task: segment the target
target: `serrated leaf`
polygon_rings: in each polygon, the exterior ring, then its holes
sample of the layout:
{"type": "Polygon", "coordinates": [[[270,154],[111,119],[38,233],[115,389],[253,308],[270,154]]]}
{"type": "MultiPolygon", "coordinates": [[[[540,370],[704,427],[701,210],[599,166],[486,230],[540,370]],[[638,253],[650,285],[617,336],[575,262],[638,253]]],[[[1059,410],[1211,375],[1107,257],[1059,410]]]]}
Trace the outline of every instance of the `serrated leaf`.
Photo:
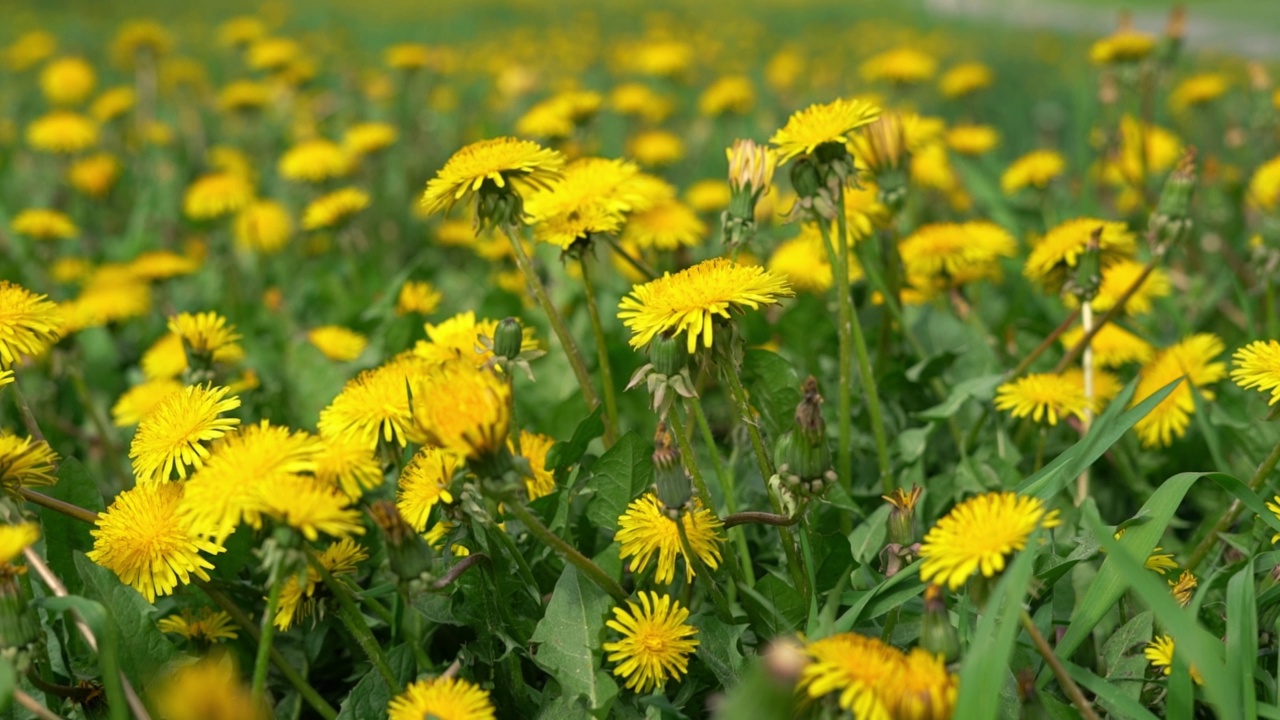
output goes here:
{"type": "Polygon", "coordinates": [[[739,642],[748,625],[744,624],[726,624],[714,615],[707,615],[694,619],[693,624],[699,629],[697,655],[711,670],[724,690],[731,690],[740,682],[745,664],[745,658],[739,650],[739,642]]]}
{"type": "Polygon", "coordinates": [[[582,459],[592,440],[603,435],[604,427],[601,415],[603,406],[599,406],[586,418],[579,423],[568,441],[558,442],[548,451],[545,463],[546,468],[560,479],[568,468],[582,459]]]}
{"type": "Polygon", "coordinates": [[[766,350],[754,349],[745,352],[742,370],[743,378],[749,391],[752,406],[760,412],[766,430],[769,435],[775,437],[790,429],[794,422],[795,408],[801,399],[799,378],[791,364],[775,353],[766,350]]]}
{"type": "Polygon", "coordinates": [[[628,432],[595,463],[590,484],[595,493],[588,506],[587,513],[588,519],[611,535],[616,532],[618,518],[625,510],[627,505],[652,482],[652,446],[633,432],[628,432]]]}
{"type": "Polygon", "coordinates": [[[531,643],[538,643],[538,649],[533,659],[559,683],[566,698],[573,701],[582,696],[595,717],[606,717],[618,693],[618,686],[608,675],[599,671],[601,637],[612,601],[609,595],[588,579],[582,577],[572,565],[566,565],[555,587],[545,613],[531,637],[531,643]]]}
{"type": "MultiPolygon", "coordinates": [[[[362,720],[366,718],[384,717],[387,712],[387,707],[392,697],[391,691],[376,668],[371,668],[356,684],[342,702],[337,716],[338,720],[362,720]]],[[[407,645],[398,645],[387,653],[388,663],[393,673],[402,685],[413,679],[415,664],[413,654],[407,645]]]]}
{"type": "Polygon", "coordinates": [[[119,628],[120,667],[129,678],[135,679],[144,687],[160,677],[167,665],[180,656],[177,648],[157,629],[153,616],[156,611],[136,590],[121,583],[114,573],[93,563],[78,551],[74,556],[74,562],[84,583],[86,596],[101,603],[119,628]]]}
{"type": "Polygon", "coordinates": [[[1113,676],[1113,669],[1117,667],[1120,659],[1139,643],[1146,643],[1152,638],[1153,614],[1149,611],[1145,611],[1131,619],[1109,637],[1102,648],[1102,656],[1108,679],[1113,676]]]}
{"type": "MultiPolygon", "coordinates": [[[[83,584],[75,567],[73,552],[89,552],[93,546],[93,538],[90,532],[91,526],[82,521],[40,506],[39,511],[48,565],[63,580],[69,592],[74,595],[82,592],[83,584]]],[[[49,496],[94,512],[101,512],[104,508],[103,498],[88,471],[78,459],[71,457],[64,459],[58,470],[58,483],[42,490],[49,496]]]]}
{"type": "Polygon", "coordinates": [[[887,519],[892,507],[882,503],[868,518],[853,529],[849,536],[849,544],[853,559],[859,563],[864,565],[873,561],[884,546],[887,533],[887,519]]]}

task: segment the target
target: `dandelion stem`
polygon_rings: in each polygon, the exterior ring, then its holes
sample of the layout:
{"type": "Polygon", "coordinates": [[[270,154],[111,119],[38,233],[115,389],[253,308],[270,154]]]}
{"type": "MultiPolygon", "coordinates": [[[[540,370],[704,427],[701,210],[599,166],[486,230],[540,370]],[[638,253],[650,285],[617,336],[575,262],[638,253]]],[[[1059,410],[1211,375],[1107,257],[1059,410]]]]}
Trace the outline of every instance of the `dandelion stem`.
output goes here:
{"type": "MultiPolygon", "coordinates": [[[[1207,534],[1194,549],[1186,564],[1186,569],[1193,572],[1206,558],[1209,552],[1213,549],[1220,534],[1229,528],[1235,521],[1243,510],[1243,506],[1239,499],[1235,499],[1224,514],[1219,519],[1207,534]]],[[[1256,491],[1261,488],[1270,474],[1280,462],[1280,442],[1278,442],[1269,454],[1258,467],[1248,486],[1250,490],[1256,491]]]]}
{"type": "Polygon", "coordinates": [[[1083,693],[1070,676],[1028,613],[1024,609],[1020,615],[1022,625],[1032,640],[1038,652],[1042,656],[1053,672],[1064,692],[1086,720],[1100,720],[1098,716],[1083,693]]]}
{"type": "Polygon", "coordinates": [[[516,517],[533,535],[559,553],[598,586],[619,602],[629,597],[621,585],[596,564],[563,539],[553,533],[544,525],[518,499],[504,504],[505,510],[516,517]]]}
{"type": "Polygon", "coordinates": [[[1054,373],[1061,373],[1080,357],[1084,350],[1090,346],[1092,340],[1106,325],[1117,317],[1123,312],[1128,302],[1139,290],[1153,272],[1163,256],[1163,251],[1157,251],[1144,267],[1142,272],[1091,329],[1085,332],[1081,338],[1061,359],[1054,369],[1054,373]]]}
{"type": "MultiPolygon", "coordinates": [[[[832,244],[830,222],[818,222],[820,230],[827,252],[829,263],[833,270],[833,287],[837,300],[838,364],[838,437],[836,469],[839,481],[848,492],[852,490],[852,369],[851,330],[852,322],[850,318],[852,302],[847,277],[847,253],[839,252],[832,244]]],[[[843,191],[837,196],[837,207],[843,207],[843,191]]],[[[841,232],[840,240],[845,236],[841,232]]],[[[843,215],[842,209],[838,214],[843,215]]]]}
{"type": "Polygon", "coordinates": [[[456,581],[468,570],[475,565],[481,562],[489,563],[490,559],[486,554],[478,552],[470,555],[460,561],[456,564],[442,577],[432,583],[432,588],[438,590],[443,590],[456,581]]]}
{"type": "MultiPolygon", "coordinates": [[[[731,515],[737,513],[737,494],[733,475],[722,461],[699,397],[694,397],[686,401],[701,431],[704,442],[710,451],[714,469],[724,497],[727,512],[731,515]]],[[[730,532],[738,549],[738,554],[744,577],[749,584],[754,585],[755,579],[749,547],[745,532],[741,530],[730,532]]]]}
{"type": "Polygon", "coordinates": [[[100,438],[112,478],[118,476],[121,471],[119,448],[99,405],[93,399],[83,377],[83,373],[77,368],[71,372],[71,379],[81,403],[89,417],[100,438]]]}
{"type": "Polygon", "coordinates": [[[684,465],[704,506],[714,516],[718,516],[711,494],[697,462],[695,453],[683,422],[680,418],[678,410],[668,413],[667,418],[676,437],[684,465]]]}
{"type": "Polygon", "coordinates": [[[23,421],[29,436],[36,441],[43,442],[45,438],[33,413],[27,399],[21,390],[19,381],[18,383],[15,378],[15,382],[11,383],[11,390],[13,393],[15,405],[23,421]]]}
{"type": "Polygon", "coordinates": [[[577,345],[567,327],[561,314],[551,301],[543,284],[537,274],[530,259],[514,229],[504,225],[504,231],[510,242],[519,267],[542,309],[561,344],[577,380],[589,410],[594,410],[600,403],[584,361],[577,345]]]}
{"type": "Polygon", "coordinates": [[[610,236],[606,236],[608,243],[614,252],[638,272],[642,275],[651,280],[657,277],[656,273],[641,260],[634,256],[619,244],[615,237],[610,236]]]}
{"type": "Polygon", "coordinates": [[[26,488],[21,488],[20,493],[24,500],[90,524],[96,524],[98,517],[97,513],[26,488]]]}
{"type": "Polygon", "coordinates": [[[598,308],[595,285],[585,251],[579,259],[584,286],[589,316],[591,321],[597,352],[603,390],[605,412],[604,443],[606,450],[617,441],[619,420],[614,379],[608,352],[608,347],[598,308]]]}
{"type": "Polygon", "coordinates": [[[1025,373],[1038,358],[1058,341],[1062,334],[1072,327],[1080,316],[1081,310],[1077,308],[1013,369],[1005,376],[1005,380],[1011,380],[1019,377],[1025,373]]]}
{"type": "Polygon", "coordinates": [[[326,586],[339,602],[343,622],[376,668],[392,695],[400,693],[399,683],[391,669],[387,657],[365,621],[346,586],[338,582],[319,560],[313,551],[307,549],[307,555],[310,566],[317,571],[326,586]]]}
{"type": "MultiPolygon", "coordinates": [[[[1094,385],[1094,359],[1092,347],[1088,345],[1084,350],[1082,359],[1085,405],[1081,434],[1086,436],[1093,421],[1094,385]]],[[[1089,496],[1089,470],[1087,465],[1077,478],[1076,499],[1076,506],[1082,505],[1089,496]]],[[[1081,319],[1083,331],[1087,334],[1092,330],[1094,318],[1093,313],[1092,299],[1086,297],[1081,300],[1081,319]]]]}
{"type": "Polygon", "coordinates": [[[761,524],[782,527],[788,527],[797,523],[798,519],[784,515],[755,511],[745,511],[726,516],[722,520],[726,528],[747,524],[761,524]]]}
{"type": "Polygon", "coordinates": [[[687,561],[693,565],[695,579],[701,578],[706,584],[716,610],[722,621],[732,624],[733,617],[727,601],[707,566],[703,562],[701,557],[695,552],[689,539],[684,520],[684,510],[675,522],[683,551],[687,561]]]}
{"type": "Polygon", "coordinates": [[[261,628],[255,660],[251,689],[253,702],[257,705],[262,702],[265,689],[269,659],[275,627],[274,619],[277,612],[280,598],[284,584],[284,577],[275,579],[270,590],[266,607],[261,622],[261,628]]]}

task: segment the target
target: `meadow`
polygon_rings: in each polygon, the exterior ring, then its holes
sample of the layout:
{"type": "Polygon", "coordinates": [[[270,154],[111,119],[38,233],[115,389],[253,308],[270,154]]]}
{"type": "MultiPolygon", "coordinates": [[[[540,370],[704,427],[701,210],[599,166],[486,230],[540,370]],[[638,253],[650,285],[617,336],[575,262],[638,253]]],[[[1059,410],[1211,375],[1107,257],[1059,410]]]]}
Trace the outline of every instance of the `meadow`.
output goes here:
{"type": "MultiPolygon", "coordinates": [[[[1240,53],[1216,41],[1197,46],[1197,23],[1248,23],[1249,8],[1193,2],[1186,11],[1143,0],[1141,29],[1108,2],[1081,3],[1113,30],[1098,35],[1000,26],[990,17],[937,15],[931,3],[15,3],[0,26],[0,712],[5,718],[439,720],[546,718],[1280,718],[1280,59],[1240,53]]],[[[1274,20],[1249,24],[1251,54],[1274,20]]]]}

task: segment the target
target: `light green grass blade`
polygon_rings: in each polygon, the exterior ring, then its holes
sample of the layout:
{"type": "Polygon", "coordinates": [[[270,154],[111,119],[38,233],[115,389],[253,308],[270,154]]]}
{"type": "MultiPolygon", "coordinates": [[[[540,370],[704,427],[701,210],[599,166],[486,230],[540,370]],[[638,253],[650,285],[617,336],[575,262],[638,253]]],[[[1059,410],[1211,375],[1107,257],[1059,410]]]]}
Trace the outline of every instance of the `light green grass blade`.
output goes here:
{"type": "Polygon", "coordinates": [[[1245,717],[1254,717],[1257,712],[1257,701],[1253,670],[1258,658],[1258,622],[1255,579],[1255,565],[1252,559],[1229,580],[1227,590],[1227,669],[1230,676],[1236,679],[1243,702],[1245,717]]]}

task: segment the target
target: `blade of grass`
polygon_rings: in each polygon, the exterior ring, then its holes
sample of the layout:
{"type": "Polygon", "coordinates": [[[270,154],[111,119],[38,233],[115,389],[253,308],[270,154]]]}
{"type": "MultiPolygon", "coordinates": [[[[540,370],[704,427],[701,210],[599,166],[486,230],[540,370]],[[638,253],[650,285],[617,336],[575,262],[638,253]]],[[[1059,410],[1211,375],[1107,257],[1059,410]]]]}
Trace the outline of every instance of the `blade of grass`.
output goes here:
{"type": "Polygon", "coordinates": [[[1113,716],[1127,720],[1159,720],[1159,718],[1144,707],[1141,703],[1127,695],[1114,685],[1086,669],[1063,660],[1063,665],[1074,681],[1095,695],[1102,706],[1113,716]]]}
{"type": "Polygon", "coordinates": [[[1228,582],[1227,593],[1227,669],[1229,675],[1237,680],[1243,701],[1245,717],[1254,717],[1257,713],[1257,699],[1253,671],[1258,655],[1258,617],[1257,610],[1254,560],[1250,559],[1228,582]]]}

